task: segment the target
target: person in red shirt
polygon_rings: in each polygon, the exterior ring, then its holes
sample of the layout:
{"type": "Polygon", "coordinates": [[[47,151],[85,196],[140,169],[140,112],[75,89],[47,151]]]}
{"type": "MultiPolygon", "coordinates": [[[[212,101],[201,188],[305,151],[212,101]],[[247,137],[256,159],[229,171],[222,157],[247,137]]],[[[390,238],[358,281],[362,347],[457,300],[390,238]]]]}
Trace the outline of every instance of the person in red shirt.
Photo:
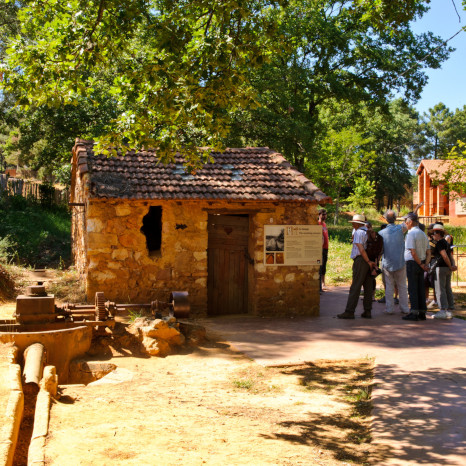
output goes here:
{"type": "Polygon", "coordinates": [[[325,283],[326,266],[328,258],[328,251],[329,243],[328,230],[325,222],[327,218],[327,211],[324,209],[320,209],[318,212],[318,222],[322,227],[322,232],[323,236],[322,241],[322,264],[320,267],[320,292],[324,291],[325,283]]]}

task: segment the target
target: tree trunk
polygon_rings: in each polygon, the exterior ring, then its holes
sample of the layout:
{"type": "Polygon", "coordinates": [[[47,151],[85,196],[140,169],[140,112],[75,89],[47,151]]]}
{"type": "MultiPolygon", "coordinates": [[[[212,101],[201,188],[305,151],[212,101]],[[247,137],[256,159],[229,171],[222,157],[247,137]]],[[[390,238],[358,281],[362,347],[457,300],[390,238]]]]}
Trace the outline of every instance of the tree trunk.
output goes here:
{"type": "Polygon", "coordinates": [[[304,173],[304,156],[300,154],[298,154],[294,157],[296,168],[302,173],[304,173]]]}
{"type": "Polygon", "coordinates": [[[338,220],[340,203],[340,189],[338,189],[336,198],[335,207],[334,219],[333,224],[336,225],[338,220]]]}

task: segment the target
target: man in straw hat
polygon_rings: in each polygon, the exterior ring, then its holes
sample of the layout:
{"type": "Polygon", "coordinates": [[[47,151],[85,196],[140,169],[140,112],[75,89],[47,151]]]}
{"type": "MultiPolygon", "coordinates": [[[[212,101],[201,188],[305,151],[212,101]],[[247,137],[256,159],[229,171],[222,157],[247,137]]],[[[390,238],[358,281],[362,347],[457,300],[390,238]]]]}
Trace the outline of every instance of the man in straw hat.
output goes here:
{"type": "Polygon", "coordinates": [[[353,259],[352,276],[352,281],[346,306],[345,311],[337,316],[340,319],[354,319],[355,310],[358,303],[361,287],[364,287],[364,294],[363,305],[364,311],[360,317],[371,318],[372,300],[373,284],[372,277],[370,273],[372,268],[375,267],[375,263],[369,260],[365,248],[367,241],[367,231],[365,225],[365,215],[355,214],[350,222],[351,222],[354,230],[353,245],[350,257],[353,259]]]}

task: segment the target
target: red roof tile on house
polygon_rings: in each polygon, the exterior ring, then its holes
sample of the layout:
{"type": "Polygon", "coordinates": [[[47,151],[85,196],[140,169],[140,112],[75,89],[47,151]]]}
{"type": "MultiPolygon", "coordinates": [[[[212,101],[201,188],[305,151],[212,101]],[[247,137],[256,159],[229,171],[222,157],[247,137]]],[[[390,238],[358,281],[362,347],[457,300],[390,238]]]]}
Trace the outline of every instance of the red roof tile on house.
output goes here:
{"type": "Polygon", "coordinates": [[[435,160],[425,159],[421,161],[416,173],[419,175],[422,171],[424,167],[431,179],[435,179],[445,174],[451,167],[451,162],[448,160],[435,160]]]}
{"type": "Polygon", "coordinates": [[[302,174],[298,171],[280,154],[266,147],[227,149],[223,152],[211,152],[215,163],[208,163],[193,174],[187,173],[183,166],[184,159],[178,153],[175,157],[175,163],[165,164],[159,163],[156,152],[151,150],[137,152],[129,151],[123,156],[109,157],[94,154],[93,144],[87,141],[77,140],[75,145],[76,163],[80,173],[89,173],[90,198],[158,199],[201,199],[289,201],[322,202],[330,199],[302,174]]]}

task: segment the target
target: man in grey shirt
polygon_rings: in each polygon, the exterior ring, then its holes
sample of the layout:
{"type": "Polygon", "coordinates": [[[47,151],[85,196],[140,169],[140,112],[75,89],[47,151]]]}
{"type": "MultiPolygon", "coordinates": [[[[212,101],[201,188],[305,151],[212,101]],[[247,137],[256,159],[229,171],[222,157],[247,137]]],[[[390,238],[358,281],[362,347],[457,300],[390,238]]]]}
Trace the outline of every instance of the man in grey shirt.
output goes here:
{"type": "Polygon", "coordinates": [[[385,282],[385,294],[386,308],[385,313],[389,314],[393,314],[394,308],[394,287],[397,286],[399,294],[400,309],[403,314],[408,314],[409,310],[408,305],[408,295],[406,281],[406,265],[404,256],[405,250],[405,241],[404,234],[407,230],[406,224],[399,225],[395,225],[396,215],[393,210],[389,210],[384,214],[388,224],[386,228],[379,231],[379,235],[383,238],[384,247],[383,252],[382,266],[385,282]]]}
{"type": "Polygon", "coordinates": [[[354,319],[355,310],[358,304],[361,288],[364,287],[364,296],[363,305],[364,311],[361,315],[362,318],[371,318],[373,284],[370,273],[375,264],[368,257],[365,248],[367,241],[367,230],[365,226],[366,220],[364,215],[355,214],[351,221],[354,230],[353,243],[350,257],[353,259],[352,276],[352,281],[346,306],[344,312],[337,315],[338,319],[354,319]]]}
{"type": "Polygon", "coordinates": [[[426,303],[424,277],[424,271],[429,270],[427,265],[430,261],[430,248],[428,239],[424,232],[420,229],[417,214],[410,212],[405,217],[405,221],[408,229],[408,233],[406,237],[404,259],[405,257],[408,283],[408,290],[411,307],[410,313],[402,318],[405,320],[412,321],[426,320],[426,303]]]}

